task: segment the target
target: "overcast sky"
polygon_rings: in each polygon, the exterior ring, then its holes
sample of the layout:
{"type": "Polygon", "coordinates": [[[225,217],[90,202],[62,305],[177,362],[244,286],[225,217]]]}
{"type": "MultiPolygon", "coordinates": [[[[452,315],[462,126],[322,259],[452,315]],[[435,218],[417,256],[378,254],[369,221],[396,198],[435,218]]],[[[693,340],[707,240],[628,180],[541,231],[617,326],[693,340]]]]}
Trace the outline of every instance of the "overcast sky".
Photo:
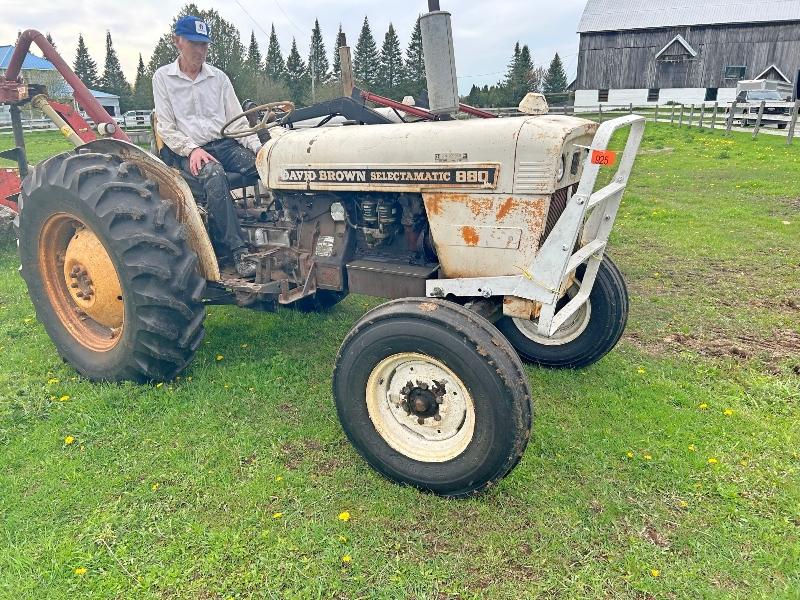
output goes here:
{"type": "MultiPolygon", "coordinates": [[[[529,45],[535,61],[546,66],[557,51],[561,56],[570,79],[576,70],[578,36],[575,31],[586,0],[496,0],[491,2],[472,0],[440,0],[442,9],[452,12],[458,75],[462,93],[467,93],[472,84],[491,84],[502,78],[516,41],[529,45]]],[[[3,17],[0,21],[0,45],[14,43],[17,31],[31,28],[50,33],[68,63],[73,64],[78,35],[82,33],[90,52],[101,70],[105,54],[105,30],[109,30],[126,75],[130,81],[134,78],[139,52],[147,63],[158,39],[184,4],[186,0],[3,0],[3,17]]],[[[246,46],[252,29],[265,54],[270,26],[274,23],[285,57],[290,49],[292,38],[296,37],[303,56],[307,57],[311,30],[315,18],[319,18],[327,51],[331,54],[339,22],[343,27],[349,43],[354,48],[365,14],[368,18],[379,48],[390,21],[394,24],[404,50],[418,14],[427,12],[427,0],[391,4],[353,0],[195,0],[200,9],[214,8],[238,28],[246,46]]]]}

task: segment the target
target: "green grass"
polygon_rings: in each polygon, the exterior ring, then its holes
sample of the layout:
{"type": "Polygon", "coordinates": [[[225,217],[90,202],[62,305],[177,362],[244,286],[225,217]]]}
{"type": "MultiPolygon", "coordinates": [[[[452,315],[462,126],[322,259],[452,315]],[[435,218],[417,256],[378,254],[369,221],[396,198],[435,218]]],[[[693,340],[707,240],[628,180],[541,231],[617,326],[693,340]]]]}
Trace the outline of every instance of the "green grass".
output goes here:
{"type": "MultiPolygon", "coordinates": [[[[536,415],[532,439],[520,467],[487,494],[467,501],[448,501],[389,483],[370,470],[345,440],[332,404],[330,379],[336,348],[350,327],[376,300],[353,296],[327,315],[265,314],[215,306],[209,311],[207,341],[184,378],[164,386],[98,385],[83,381],[61,361],[32,312],[10,242],[0,254],[0,597],[29,598],[122,597],[151,598],[798,598],[800,594],[800,210],[799,147],[790,148],[779,138],[687,131],[651,124],[616,226],[611,251],[629,282],[633,307],[626,335],[613,353],[583,372],[555,372],[528,368],[536,415]]],[[[58,149],[55,137],[40,134],[28,149],[34,161],[58,149]]]]}

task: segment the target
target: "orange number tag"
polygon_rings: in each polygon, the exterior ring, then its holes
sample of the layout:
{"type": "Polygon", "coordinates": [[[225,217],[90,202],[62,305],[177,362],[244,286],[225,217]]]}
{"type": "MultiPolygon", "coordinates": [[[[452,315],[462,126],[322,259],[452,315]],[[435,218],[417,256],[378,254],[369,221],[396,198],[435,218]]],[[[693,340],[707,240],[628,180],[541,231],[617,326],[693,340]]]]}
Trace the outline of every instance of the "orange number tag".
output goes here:
{"type": "Polygon", "coordinates": [[[612,166],[616,163],[617,157],[617,153],[613,151],[607,150],[592,150],[591,159],[591,163],[603,166],[612,166]]]}

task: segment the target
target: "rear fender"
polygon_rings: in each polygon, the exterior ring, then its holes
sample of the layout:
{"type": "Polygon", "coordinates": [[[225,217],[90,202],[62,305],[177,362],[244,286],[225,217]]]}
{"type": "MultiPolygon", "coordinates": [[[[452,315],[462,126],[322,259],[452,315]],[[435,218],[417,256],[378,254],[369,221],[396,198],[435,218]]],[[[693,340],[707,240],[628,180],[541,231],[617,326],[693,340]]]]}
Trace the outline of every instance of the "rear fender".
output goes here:
{"type": "Polygon", "coordinates": [[[106,138],[92,141],[78,147],[98,152],[116,155],[137,165],[147,177],[158,184],[160,196],[174,203],[178,220],[186,227],[190,246],[198,256],[201,274],[209,281],[220,281],[221,277],[217,260],[212,244],[190,189],[177,170],[169,167],[156,156],[131,143],[115,139],[106,138]]]}

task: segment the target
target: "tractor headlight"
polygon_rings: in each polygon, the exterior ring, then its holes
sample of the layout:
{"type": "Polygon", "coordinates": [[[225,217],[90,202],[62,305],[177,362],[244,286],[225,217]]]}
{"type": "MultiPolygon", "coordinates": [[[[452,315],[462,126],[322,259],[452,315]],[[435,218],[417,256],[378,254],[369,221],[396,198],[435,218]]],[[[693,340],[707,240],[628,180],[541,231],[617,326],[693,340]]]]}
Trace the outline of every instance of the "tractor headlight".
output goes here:
{"type": "Polygon", "coordinates": [[[565,156],[562,154],[560,157],[559,165],[557,175],[557,181],[560,182],[564,177],[566,169],[565,167],[566,161],[565,156]]]}

